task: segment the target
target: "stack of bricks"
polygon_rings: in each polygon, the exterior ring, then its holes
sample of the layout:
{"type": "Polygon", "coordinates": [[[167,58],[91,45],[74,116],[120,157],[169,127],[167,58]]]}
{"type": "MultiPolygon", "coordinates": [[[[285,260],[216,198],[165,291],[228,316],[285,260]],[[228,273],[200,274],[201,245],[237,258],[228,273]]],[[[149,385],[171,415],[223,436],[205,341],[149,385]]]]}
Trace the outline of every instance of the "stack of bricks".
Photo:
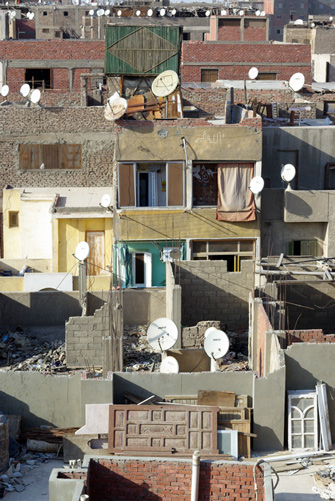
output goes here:
{"type": "Polygon", "coordinates": [[[335,334],[324,334],[322,329],[311,329],[309,330],[291,330],[286,332],[287,338],[287,344],[289,345],[302,342],[305,343],[335,343],[335,334]]]}

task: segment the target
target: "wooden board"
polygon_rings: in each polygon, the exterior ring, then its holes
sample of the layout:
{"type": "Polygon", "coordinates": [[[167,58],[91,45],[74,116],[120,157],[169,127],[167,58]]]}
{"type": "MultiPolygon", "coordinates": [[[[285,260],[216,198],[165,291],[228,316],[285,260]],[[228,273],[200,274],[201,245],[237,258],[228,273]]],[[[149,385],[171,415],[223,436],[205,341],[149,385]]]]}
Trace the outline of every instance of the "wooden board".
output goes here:
{"type": "Polygon", "coordinates": [[[193,407],[183,406],[178,407],[166,405],[109,405],[109,420],[108,449],[110,453],[129,451],[165,452],[184,453],[193,451],[197,449],[208,454],[218,454],[217,443],[217,414],[219,409],[215,407],[202,407],[198,409],[193,407]]]}
{"type": "Polygon", "coordinates": [[[198,390],[198,405],[212,405],[222,407],[234,407],[235,401],[235,392],[221,391],[214,391],[198,390]]]}

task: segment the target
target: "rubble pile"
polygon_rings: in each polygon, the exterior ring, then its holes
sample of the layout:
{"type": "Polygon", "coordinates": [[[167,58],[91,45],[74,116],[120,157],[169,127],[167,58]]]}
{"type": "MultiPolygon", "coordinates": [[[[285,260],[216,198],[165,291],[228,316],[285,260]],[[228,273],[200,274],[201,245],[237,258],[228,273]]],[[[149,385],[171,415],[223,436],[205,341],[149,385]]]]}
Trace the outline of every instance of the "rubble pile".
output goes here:
{"type": "Polygon", "coordinates": [[[41,342],[37,337],[30,335],[28,336],[20,326],[15,329],[11,330],[0,336],[0,367],[7,370],[22,371],[56,372],[66,370],[66,354],[65,345],[62,340],[54,340],[50,342],[45,341],[41,342]]]}
{"type": "Polygon", "coordinates": [[[159,369],[161,358],[161,354],[154,351],[151,347],[147,340],[147,333],[148,325],[128,325],[124,326],[123,340],[124,362],[124,369],[126,372],[137,371],[159,371],[159,369]]]}
{"type": "Polygon", "coordinates": [[[335,500],[335,466],[331,466],[319,471],[314,474],[314,480],[316,485],[312,489],[314,493],[319,495],[321,499],[335,500]]]}

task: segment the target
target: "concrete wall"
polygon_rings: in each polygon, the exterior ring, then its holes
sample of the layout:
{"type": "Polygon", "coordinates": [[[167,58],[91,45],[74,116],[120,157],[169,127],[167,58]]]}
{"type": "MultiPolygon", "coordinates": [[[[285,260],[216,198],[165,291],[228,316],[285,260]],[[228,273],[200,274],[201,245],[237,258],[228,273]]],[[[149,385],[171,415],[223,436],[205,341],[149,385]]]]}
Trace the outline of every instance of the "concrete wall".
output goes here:
{"type": "Polygon", "coordinates": [[[166,264],[166,317],[174,321],[178,329],[179,337],[175,346],[176,349],[181,347],[181,288],[179,285],[176,285],[172,267],[171,262],[167,261],[166,264]]]}
{"type": "Polygon", "coordinates": [[[148,288],[149,289],[138,289],[140,290],[131,289],[123,290],[123,297],[124,325],[141,325],[149,324],[157,318],[166,316],[166,293],[165,288],[156,288],[152,289],[148,288]]]}
{"type": "Polygon", "coordinates": [[[226,324],[230,330],[248,326],[248,303],[249,293],[253,287],[253,275],[254,261],[241,261],[241,272],[227,272],[227,261],[206,261],[198,260],[179,263],[180,284],[182,288],[182,325],[191,326],[202,320],[220,320],[222,327],[226,324]]]}

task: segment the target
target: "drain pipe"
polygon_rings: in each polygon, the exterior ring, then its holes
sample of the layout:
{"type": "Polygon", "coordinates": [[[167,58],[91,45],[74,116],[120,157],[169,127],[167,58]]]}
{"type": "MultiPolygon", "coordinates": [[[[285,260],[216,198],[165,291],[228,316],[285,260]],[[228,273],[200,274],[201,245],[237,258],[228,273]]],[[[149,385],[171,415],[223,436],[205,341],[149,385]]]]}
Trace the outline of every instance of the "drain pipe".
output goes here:
{"type": "Polygon", "coordinates": [[[199,484],[200,464],[200,453],[197,449],[193,454],[192,461],[192,475],[191,496],[191,501],[198,501],[199,484]]]}

